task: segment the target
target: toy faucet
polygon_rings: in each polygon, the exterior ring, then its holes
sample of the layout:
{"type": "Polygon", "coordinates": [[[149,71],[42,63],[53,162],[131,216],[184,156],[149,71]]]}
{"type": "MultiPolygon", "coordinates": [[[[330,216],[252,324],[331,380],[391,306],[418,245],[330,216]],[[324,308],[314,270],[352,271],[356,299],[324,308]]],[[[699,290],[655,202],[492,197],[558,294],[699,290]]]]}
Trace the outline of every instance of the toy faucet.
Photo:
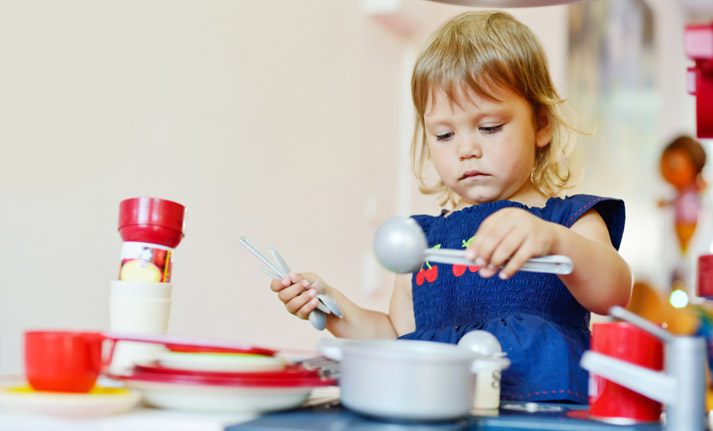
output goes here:
{"type": "Polygon", "coordinates": [[[664,413],[665,419],[665,431],[705,431],[705,395],[706,339],[700,336],[676,336],[651,322],[621,307],[616,306],[609,309],[609,314],[616,318],[626,321],[661,339],[665,347],[664,372],[658,372],[592,351],[585,352],[581,360],[581,366],[589,371],[666,405],[664,413]]]}

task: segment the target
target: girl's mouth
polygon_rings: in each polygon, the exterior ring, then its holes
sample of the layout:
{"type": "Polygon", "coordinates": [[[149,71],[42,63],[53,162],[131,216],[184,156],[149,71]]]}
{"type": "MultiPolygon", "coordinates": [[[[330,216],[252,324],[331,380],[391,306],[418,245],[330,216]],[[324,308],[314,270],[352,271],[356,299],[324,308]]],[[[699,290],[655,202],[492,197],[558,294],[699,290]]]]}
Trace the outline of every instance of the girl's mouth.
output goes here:
{"type": "Polygon", "coordinates": [[[459,179],[459,180],[463,180],[473,178],[481,178],[487,175],[483,173],[476,170],[467,170],[459,179]]]}

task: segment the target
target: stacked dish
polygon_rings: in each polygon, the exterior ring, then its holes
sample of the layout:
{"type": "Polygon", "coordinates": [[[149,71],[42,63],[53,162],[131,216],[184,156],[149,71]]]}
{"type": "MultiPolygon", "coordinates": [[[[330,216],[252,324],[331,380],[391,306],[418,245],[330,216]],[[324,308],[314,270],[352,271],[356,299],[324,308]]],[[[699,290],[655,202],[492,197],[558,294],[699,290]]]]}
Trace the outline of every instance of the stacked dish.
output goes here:
{"type": "Polygon", "coordinates": [[[319,371],[292,364],[272,350],[257,348],[249,348],[243,351],[212,349],[188,349],[184,346],[172,348],[169,344],[168,350],[154,361],[135,365],[129,374],[114,377],[123,381],[127,387],[141,391],[146,404],[156,407],[214,412],[248,412],[261,413],[298,407],[308,398],[313,388],[336,385],[336,380],[322,377],[319,371]]]}
{"type": "Polygon", "coordinates": [[[55,392],[35,390],[30,385],[15,385],[17,386],[0,388],[0,409],[22,413],[49,415],[70,418],[87,418],[118,414],[128,412],[140,403],[141,397],[140,392],[123,388],[106,387],[97,385],[90,391],[86,393],[55,392]]]}

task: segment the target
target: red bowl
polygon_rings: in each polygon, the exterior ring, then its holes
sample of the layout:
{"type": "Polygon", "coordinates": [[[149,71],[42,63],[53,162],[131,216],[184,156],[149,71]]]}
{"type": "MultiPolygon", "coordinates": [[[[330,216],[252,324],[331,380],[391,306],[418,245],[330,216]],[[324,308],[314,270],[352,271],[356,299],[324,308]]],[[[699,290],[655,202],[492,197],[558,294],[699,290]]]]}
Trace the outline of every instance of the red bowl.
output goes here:
{"type": "Polygon", "coordinates": [[[183,236],[185,207],[175,202],[158,198],[141,197],[123,200],[120,204],[119,219],[119,233],[124,241],[130,241],[145,242],[162,245],[173,248],[179,244],[183,236]]]}

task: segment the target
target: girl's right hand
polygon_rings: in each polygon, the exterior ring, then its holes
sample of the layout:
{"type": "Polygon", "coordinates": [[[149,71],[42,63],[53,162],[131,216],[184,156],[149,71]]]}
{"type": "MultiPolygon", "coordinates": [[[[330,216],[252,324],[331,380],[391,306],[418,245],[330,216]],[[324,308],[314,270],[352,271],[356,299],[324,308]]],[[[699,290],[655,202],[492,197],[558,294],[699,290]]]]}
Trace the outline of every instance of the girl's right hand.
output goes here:
{"type": "Polygon", "coordinates": [[[316,309],[319,302],[315,295],[324,292],[326,284],[322,279],[315,274],[311,273],[289,273],[287,277],[279,279],[273,279],[270,285],[271,290],[277,293],[279,298],[285,306],[288,312],[304,320],[308,319],[309,314],[316,309]]]}

